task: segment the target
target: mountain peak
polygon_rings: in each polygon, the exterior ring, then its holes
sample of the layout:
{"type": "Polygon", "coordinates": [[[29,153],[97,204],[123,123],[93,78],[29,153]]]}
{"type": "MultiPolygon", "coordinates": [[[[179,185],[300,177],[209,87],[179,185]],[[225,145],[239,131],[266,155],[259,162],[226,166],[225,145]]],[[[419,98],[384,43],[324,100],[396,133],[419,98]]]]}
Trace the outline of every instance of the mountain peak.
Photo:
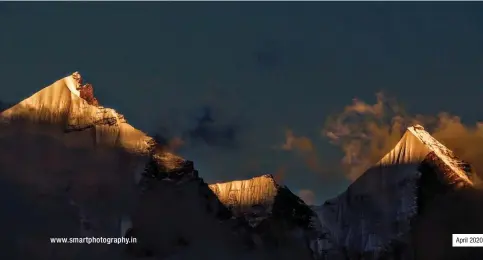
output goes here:
{"type": "MultiPolygon", "coordinates": [[[[21,121],[31,125],[40,123],[44,125],[48,125],[53,130],[65,133],[86,131],[92,134],[95,140],[96,145],[119,146],[135,153],[150,153],[152,146],[152,138],[141,131],[129,125],[123,116],[113,109],[100,106],[93,94],[93,88],[91,84],[84,84],[82,76],[77,72],[74,73],[59,80],[44,88],[6,110],[0,114],[0,121],[5,124],[13,124],[17,121],[21,121]]],[[[72,142],[78,143],[79,141],[72,139],[72,142]]],[[[92,145],[88,142],[82,145],[92,145]]]]}
{"type": "Polygon", "coordinates": [[[442,196],[465,187],[471,187],[473,184],[468,175],[466,164],[455,156],[452,151],[430,135],[420,124],[409,127],[398,143],[376,164],[365,172],[349,186],[347,190],[335,198],[326,201],[324,205],[317,210],[323,226],[327,231],[328,246],[323,249],[336,254],[340,253],[337,248],[343,248],[350,252],[369,253],[373,255],[375,259],[386,259],[380,255],[388,252],[394,241],[405,244],[410,242],[407,237],[412,228],[412,220],[417,217],[433,202],[435,197],[442,196]]]}
{"type": "Polygon", "coordinates": [[[80,84],[82,84],[82,78],[81,74],[77,71],[73,72],[70,76],[74,78],[72,79],[74,79],[80,84]]]}

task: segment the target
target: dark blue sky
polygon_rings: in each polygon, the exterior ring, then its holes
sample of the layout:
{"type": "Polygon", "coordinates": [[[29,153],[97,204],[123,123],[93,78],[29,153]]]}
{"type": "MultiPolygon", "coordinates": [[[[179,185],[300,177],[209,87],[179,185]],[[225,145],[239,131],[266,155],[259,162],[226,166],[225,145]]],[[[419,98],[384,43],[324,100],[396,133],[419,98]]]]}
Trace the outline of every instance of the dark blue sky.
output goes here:
{"type": "Polygon", "coordinates": [[[201,175],[208,181],[242,178],[286,168],[285,181],[292,190],[309,189],[316,193],[318,202],[335,195],[347,186],[347,182],[339,173],[319,174],[310,169],[303,160],[294,155],[274,148],[284,142],[286,128],[292,129],[295,134],[310,137],[322,158],[336,158],[331,162],[337,164],[339,152],[330,146],[320,133],[327,116],[349,104],[354,96],[374,102],[374,93],[383,90],[397,97],[412,111],[424,113],[451,112],[471,121],[481,119],[483,113],[478,109],[483,93],[483,5],[479,3],[399,3],[257,2],[221,3],[211,2],[77,3],[4,3],[0,4],[0,89],[3,101],[16,102],[77,69],[94,86],[96,95],[102,104],[116,109],[123,113],[131,124],[147,132],[160,131],[190,139],[189,144],[181,148],[180,153],[195,161],[201,175]]]}

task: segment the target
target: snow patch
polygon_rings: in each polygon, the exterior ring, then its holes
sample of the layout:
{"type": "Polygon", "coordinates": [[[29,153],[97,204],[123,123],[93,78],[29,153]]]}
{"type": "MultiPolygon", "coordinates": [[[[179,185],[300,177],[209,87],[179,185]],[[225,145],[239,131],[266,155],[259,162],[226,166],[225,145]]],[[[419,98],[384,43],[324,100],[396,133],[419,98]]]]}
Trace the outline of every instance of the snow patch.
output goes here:
{"type": "Polygon", "coordinates": [[[66,85],[73,94],[80,98],[80,91],[78,90],[80,86],[80,83],[82,79],[81,74],[80,76],[79,72],[74,72],[74,73],[69,76],[68,76],[63,79],[66,85]]]}

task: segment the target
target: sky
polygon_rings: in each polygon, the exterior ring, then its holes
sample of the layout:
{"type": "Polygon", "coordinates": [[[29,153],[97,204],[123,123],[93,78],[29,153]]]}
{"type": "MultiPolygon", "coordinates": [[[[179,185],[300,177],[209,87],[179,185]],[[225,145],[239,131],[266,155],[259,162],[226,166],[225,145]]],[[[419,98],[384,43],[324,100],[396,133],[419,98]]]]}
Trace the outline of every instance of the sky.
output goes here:
{"type": "Polygon", "coordinates": [[[460,116],[464,122],[477,122],[483,115],[479,107],[483,93],[483,4],[468,3],[312,2],[171,2],[115,3],[102,2],[26,3],[0,2],[0,99],[4,102],[16,103],[55,81],[77,70],[93,85],[96,96],[102,105],[114,108],[124,115],[131,124],[145,132],[161,134],[167,141],[178,140],[177,152],[195,163],[205,181],[212,182],[246,178],[271,172],[282,183],[311,203],[319,204],[343,191],[351,181],[340,166],[344,152],[323,134],[327,119],[343,110],[357,98],[371,104],[377,102],[375,94],[381,91],[397,98],[409,112],[434,115],[442,111],[460,116]]]}

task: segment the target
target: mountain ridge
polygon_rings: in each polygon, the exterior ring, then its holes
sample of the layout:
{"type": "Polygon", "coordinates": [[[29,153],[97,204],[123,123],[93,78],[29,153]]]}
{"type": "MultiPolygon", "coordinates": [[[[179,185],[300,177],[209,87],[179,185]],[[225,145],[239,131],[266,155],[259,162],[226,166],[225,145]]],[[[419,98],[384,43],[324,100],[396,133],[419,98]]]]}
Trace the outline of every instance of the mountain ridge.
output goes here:
{"type": "Polygon", "coordinates": [[[474,186],[470,165],[458,159],[453,152],[437,141],[420,125],[409,127],[399,142],[378,162],[350,185],[345,192],[317,207],[309,207],[285,185],[279,185],[271,174],[264,174],[250,179],[208,184],[200,177],[193,162],[174,154],[143,132],[130,125],[123,116],[113,109],[103,107],[96,98],[91,83],[84,84],[81,75],[76,72],[55,82],[0,113],[0,152],[5,155],[0,158],[0,189],[14,200],[0,201],[3,208],[19,208],[6,213],[11,221],[1,226],[9,234],[15,234],[15,238],[1,237],[8,245],[6,259],[111,259],[122,254],[121,259],[136,259],[150,255],[159,259],[190,259],[194,257],[203,257],[211,259],[362,259],[415,259],[412,234],[418,221],[433,213],[437,200],[474,186]],[[124,254],[118,247],[102,248],[79,245],[72,250],[53,246],[37,238],[53,236],[95,236],[114,237],[120,234],[139,236],[139,244],[128,247],[129,254],[124,254]]]}

